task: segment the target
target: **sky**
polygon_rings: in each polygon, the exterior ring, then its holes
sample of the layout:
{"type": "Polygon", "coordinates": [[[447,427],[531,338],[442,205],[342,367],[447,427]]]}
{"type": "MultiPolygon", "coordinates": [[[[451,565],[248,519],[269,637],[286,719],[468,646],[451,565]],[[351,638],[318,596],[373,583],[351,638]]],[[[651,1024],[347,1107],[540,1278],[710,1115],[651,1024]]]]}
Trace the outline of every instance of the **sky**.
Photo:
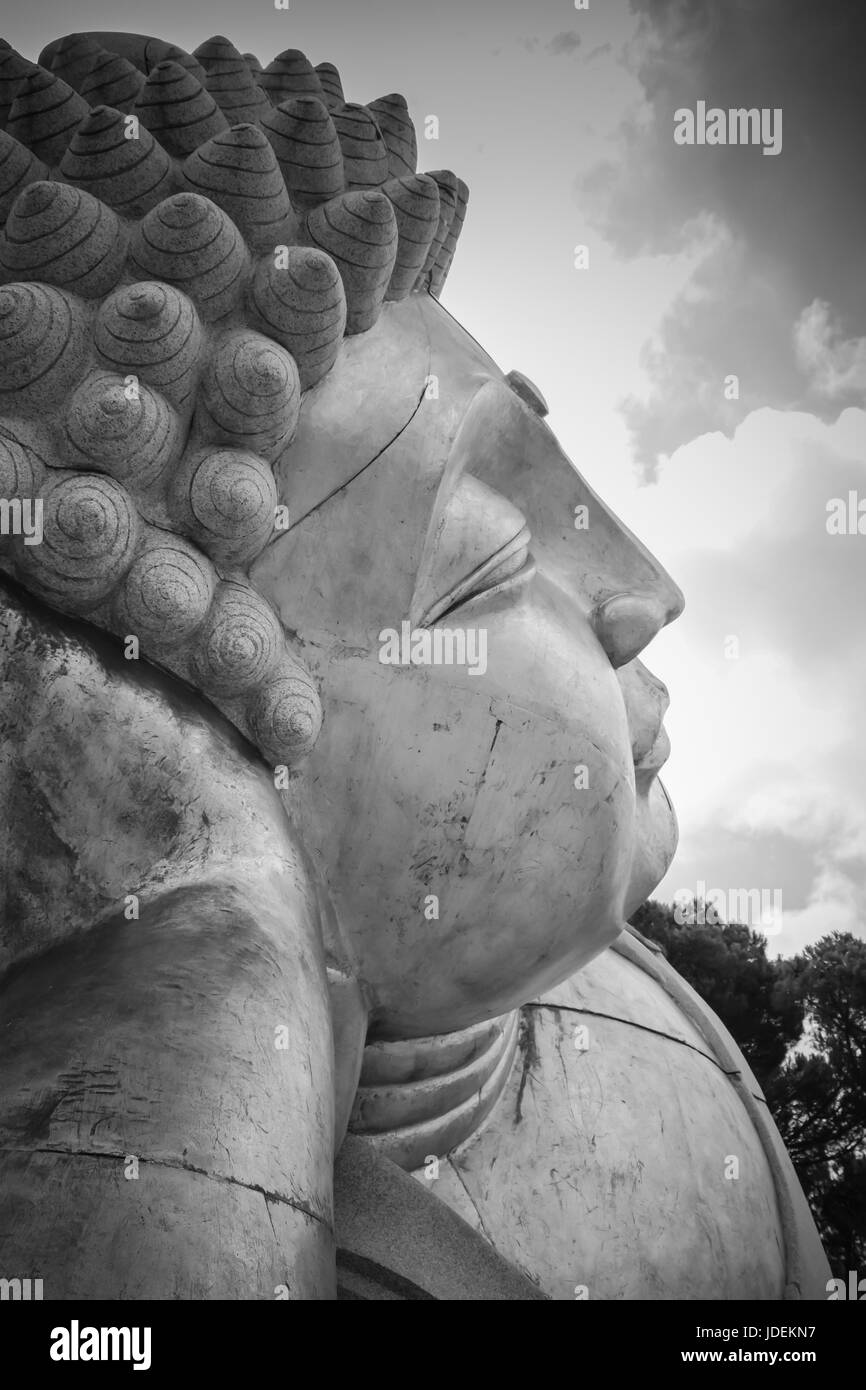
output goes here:
{"type": "Polygon", "coordinates": [[[518,367],[540,387],[550,406],[549,422],[584,476],[666,566],[686,595],[686,613],[653,643],[644,660],[669,686],[672,755],[664,777],[680,819],[680,848],[656,898],[706,887],[781,891],[782,913],[768,939],[770,952],[788,954],[838,928],[866,938],[866,753],[861,733],[866,685],[866,638],[859,612],[866,589],[866,536],[827,534],[827,502],[866,494],[866,191],[862,155],[866,93],[860,70],[866,34],[866,5],[850,0],[592,0],[579,11],[572,0],[291,0],[288,12],[265,0],[195,0],[28,1],[5,20],[4,37],[29,57],[60,32],[88,29],[144,30],[189,48],[220,32],[264,62],[289,46],[338,65],[349,101],[402,91],[419,129],[428,115],[438,116],[438,140],[420,140],[420,169],[451,168],[470,185],[470,210],[442,301],[506,371],[518,367]],[[782,109],[782,150],[766,157],[759,146],[682,146],[673,141],[674,111],[707,106],[782,109]],[[589,247],[587,269],[574,265],[578,245],[589,247]]]}

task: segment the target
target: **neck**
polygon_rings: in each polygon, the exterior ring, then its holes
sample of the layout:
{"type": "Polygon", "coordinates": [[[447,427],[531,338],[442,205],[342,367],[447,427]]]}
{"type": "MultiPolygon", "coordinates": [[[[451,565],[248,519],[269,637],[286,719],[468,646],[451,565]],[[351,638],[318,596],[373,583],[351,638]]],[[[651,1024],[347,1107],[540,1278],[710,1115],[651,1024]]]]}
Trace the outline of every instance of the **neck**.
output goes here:
{"type": "Polygon", "coordinates": [[[417,1039],[369,1043],[365,1049],[360,1081],[349,1127],[408,1172],[421,1167],[432,1158],[441,1158],[469,1138],[483,1123],[503,1091],[516,1055],[518,1011],[455,1033],[417,1039]]]}

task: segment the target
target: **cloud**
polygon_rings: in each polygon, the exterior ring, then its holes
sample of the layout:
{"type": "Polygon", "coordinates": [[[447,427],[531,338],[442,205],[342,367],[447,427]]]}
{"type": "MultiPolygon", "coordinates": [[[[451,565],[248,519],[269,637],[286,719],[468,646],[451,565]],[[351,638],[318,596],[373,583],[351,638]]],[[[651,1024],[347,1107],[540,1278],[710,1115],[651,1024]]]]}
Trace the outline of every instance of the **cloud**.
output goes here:
{"type": "Polygon", "coordinates": [[[866,41],[866,7],[830,0],[817,7],[808,0],[725,0],[632,0],[641,22],[628,56],[644,95],[620,124],[614,153],[577,181],[580,204],[622,258],[704,250],[692,280],[671,307],[643,356],[649,390],[623,403],[637,459],[652,476],[659,459],[709,429],[730,433],[750,411],[762,405],[785,409],[806,408],[830,421],[847,405],[861,403],[866,382],[866,290],[862,234],[866,214],[866,184],[862,177],[862,133],[866,126],[866,90],[855,57],[866,41]],[[699,100],[713,107],[782,108],[784,137],[781,153],[767,159],[759,146],[682,146],[673,141],[675,110],[695,107],[699,100]],[[739,376],[739,399],[725,398],[721,384],[729,373],[739,376]]]}
{"type": "Polygon", "coordinates": [[[807,945],[834,931],[849,932],[858,938],[866,938],[863,916],[862,901],[863,885],[828,863],[821,868],[808,903],[801,909],[792,912],[782,908],[782,930],[777,936],[769,938],[768,953],[772,956],[781,955],[788,956],[800,951],[807,945]]]}
{"type": "Polygon", "coordinates": [[[577,50],[582,41],[580,35],[575,31],[564,31],[555,35],[546,45],[547,51],[554,55],[571,54],[577,50]]]}
{"type": "Polygon", "coordinates": [[[827,302],[816,299],[801,314],[795,329],[795,344],[797,359],[801,369],[809,374],[813,389],[830,399],[843,398],[853,393],[866,394],[866,337],[845,340],[827,302]]]}
{"type": "Polygon", "coordinates": [[[827,502],[852,490],[866,497],[866,411],[846,408],[831,425],[804,413],[757,410],[729,438],[707,435],[675,451],[653,487],[642,488],[627,521],[652,543],[688,596],[684,615],[655,640],[644,659],[662,675],[673,696],[667,721],[673,752],[664,778],[681,822],[680,850],[657,896],[670,901],[678,888],[694,889],[699,881],[723,888],[783,890],[783,931],[770,945],[786,954],[838,927],[866,938],[866,744],[862,736],[866,661],[866,629],[858,617],[866,559],[866,536],[827,532],[827,502]]]}

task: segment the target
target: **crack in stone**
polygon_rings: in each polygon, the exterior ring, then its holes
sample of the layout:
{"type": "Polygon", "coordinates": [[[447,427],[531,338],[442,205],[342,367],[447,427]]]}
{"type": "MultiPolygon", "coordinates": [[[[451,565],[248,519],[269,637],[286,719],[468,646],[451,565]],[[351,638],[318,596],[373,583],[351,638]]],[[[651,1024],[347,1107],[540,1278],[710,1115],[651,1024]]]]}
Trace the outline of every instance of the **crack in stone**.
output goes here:
{"type": "MultiPolygon", "coordinates": [[[[214,1173],[189,1163],[160,1159],[144,1158],[136,1154],[138,1163],[193,1173],[215,1182],[237,1186],[245,1190],[258,1193],[264,1198],[266,1206],[270,1202],[286,1205],[323,1225],[329,1231],[333,1231],[330,1223],[304,1202],[264,1188],[260,1184],[246,1183],[229,1175],[214,1173]]],[[[83,1149],[71,1149],[58,1146],[42,1146],[30,1149],[13,1146],[1,1146],[0,1152],[53,1153],[76,1157],[87,1157],[97,1159],[109,1159],[113,1162],[124,1162],[129,1155],[125,1153],[114,1153],[106,1151],[90,1151],[83,1149]]],[[[273,1222],[268,1209],[268,1215],[273,1230],[273,1222]]]]}
{"type": "Polygon", "coordinates": [[[419,399],[408,417],[392,438],[387,441],[368,462],[364,464],[351,476],[342,482],[323,498],[289,526],[283,534],[287,535],[308,518],[323,507],[335,496],[349,486],[378,461],[385,452],[396,442],[415,419],[426,398],[429,379],[430,356],[428,355],[427,370],[419,399]]]}
{"type": "Polygon", "coordinates": [[[538,1050],[535,1039],[534,1023],[524,1008],[520,1011],[517,1050],[522,1056],[522,1070],[515,1107],[515,1124],[519,1124],[522,1119],[522,1109],[523,1097],[529,1074],[533,1066],[537,1065],[539,1058],[538,1050]]]}
{"type": "Polygon", "coordinates": [[[263,1198],[267,1215],[276,1241],[277,1235],[271,1214],[267,1196],[263,1194],[263,1198]]]}
{"type": "Polygon", "coordinates": [[[551,1004],[537,1001],[521,1006],[525,1009],[542,1009],[559,1012],[569,1012],[577,1014],[608,1019],[652,1034],[688,1048],[714,1065],[726,1076],[742,1080],[742,1071],[739,1069],[727,1070],[717,1058],[685,1039],[679,1038],[648,1025],[597,1010],[557,1004],[551,1004]]]}
{"type": "Polygon", "coordinates": [[[482,1233],[495,1250],[497,1247],[490,1233],[486,1228],[480,1208],[470,1192],[468,1187],[454,1161],[448,1156],[447,1161],[451,1169],[455,1175],[478,1218],[482,1233]]]}
{"type": "Polygon", "coordinates": [[[495,728],[490,746],[477,790],[476,797],[476,801],[484,786],[497,740],[503,724],[503,720],[495,716],[495,728]]]}

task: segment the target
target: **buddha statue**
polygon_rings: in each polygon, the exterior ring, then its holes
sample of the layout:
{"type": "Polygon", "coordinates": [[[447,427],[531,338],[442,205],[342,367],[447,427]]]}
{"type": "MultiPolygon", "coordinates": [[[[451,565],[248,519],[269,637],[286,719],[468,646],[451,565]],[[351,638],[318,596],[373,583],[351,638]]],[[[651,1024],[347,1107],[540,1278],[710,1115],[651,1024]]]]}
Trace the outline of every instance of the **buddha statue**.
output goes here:
{"type": "Polygon", "coordinates": [[[468,188],[452,171],[417,172],[417,138],[402,97],[347,103],[336,68],[289,49],[265,66],[217,36],[190,53],[153,37],[89,32],[50,42],[34,64],[7,46],[0,53],[0,420],[3,877],[2,992],[6,1054],[0,1098],[0,1263],[60,1299],[566,1299],[823,1297],[829,1271],[807,1206],[756,1081],[723,1025],[627,921],[663,877],[676,847],[676,819],[661,781],[668,693],[640,656],[683,605],[676,583],[596,495],[557,445],[540,391],[517,369],[505,374],[439,302],[467,209],[468,188]]]}

